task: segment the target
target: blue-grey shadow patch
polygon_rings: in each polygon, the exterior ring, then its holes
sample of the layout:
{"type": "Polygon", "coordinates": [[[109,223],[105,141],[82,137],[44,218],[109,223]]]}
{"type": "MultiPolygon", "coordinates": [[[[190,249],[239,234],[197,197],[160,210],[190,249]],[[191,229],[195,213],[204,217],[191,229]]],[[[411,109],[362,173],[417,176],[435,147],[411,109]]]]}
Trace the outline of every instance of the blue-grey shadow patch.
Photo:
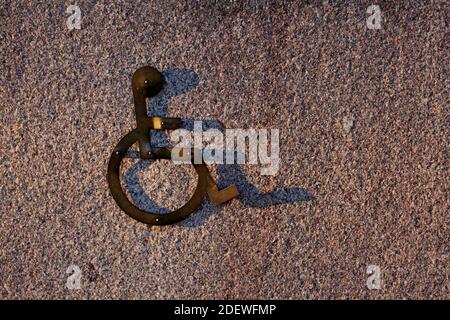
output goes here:
{"type": "Polygon", "coordinates": [[[148,211],[153,213],[164,214],[170,213],[171,210],[160,206],[148,196],[146,192],[143,188],[139,181],[137,174],[141,171],[145,171],[155,160],[140,160],[132,165],[126,173],[124,179],[124,185],[126,189],[134,204],[143,210],[148,211]]]}

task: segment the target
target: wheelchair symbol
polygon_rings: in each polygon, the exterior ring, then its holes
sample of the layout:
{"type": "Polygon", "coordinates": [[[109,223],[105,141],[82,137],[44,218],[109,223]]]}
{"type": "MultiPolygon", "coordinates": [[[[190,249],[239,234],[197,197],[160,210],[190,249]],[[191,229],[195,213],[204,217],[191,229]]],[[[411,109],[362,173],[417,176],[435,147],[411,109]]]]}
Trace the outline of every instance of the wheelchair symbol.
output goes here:
{"type": "MultiPolygon", "coordinates": [[[[137,127],[123,137],[116,146],[111,155],[108,166],[107,179],[112,196],[118,205],[127,215],[140,222],[152,225],[168,225],[184,220],[199,208],[206,194],[211,200],[214,205],[219,205],[236,197],[240,194],[234,184],[219,190],[205,163],[194,164],[192,156],[191,162],[198,175],[197,186],[191,199],[177,210],[166,214],[160,214],[141,210],[130,201],[122,188],[120,181],[120,166],[129,149],[134,143],[138,142],[140,159],[171,159],[172,148],[152,147],[149,134],[149,130],[173,130],[181,127],[181,118],[149,117],[147,113],[146,99],[156,95],[163,89],[164,81],[162,74],[153,67],[147,66],[139,69],[133,74],[132,84],[137,127]]],[[[194,154],[193,149],[190,154],[194,154]]]]}

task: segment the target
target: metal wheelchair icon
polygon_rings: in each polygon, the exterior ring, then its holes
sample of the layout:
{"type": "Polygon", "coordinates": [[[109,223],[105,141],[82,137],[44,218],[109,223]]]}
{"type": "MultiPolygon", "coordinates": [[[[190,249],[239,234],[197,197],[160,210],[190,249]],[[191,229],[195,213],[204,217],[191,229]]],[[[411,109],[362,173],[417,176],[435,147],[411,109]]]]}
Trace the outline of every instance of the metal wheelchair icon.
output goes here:
{"type": "Polygon", "coordinates": [[[149,134],[149,130],[172,130],[180,128],[182,122],[181,118],[159,117],[148,117],[147,112],[147,99],[155,96],[163,89],[164,81],[162,74],[155,68],[147,66],[134,71],[132,85],[137,126],[122,138],[113,150],[108,163],[107,178],[111,194],[118,205],[127,215],[140,222],[152,225],[168,225],[184,220],[199,208],[206,194],[216,206],[237,197],[239,193],[234,183],[220,191],[210,173],[205,163],[194,163],[192,158],[192,164],[198,175],[198,181],[194,193],[188,202],[178,209],[166,214],[160,214],[141,210],[129,200],[121,185],[120,178],[120,166],[123,159],[132,145],[138,141],[140,159],[153,159],[157,160],[166,159],[171,160],[172,148],[152,147],[149,134]]]}

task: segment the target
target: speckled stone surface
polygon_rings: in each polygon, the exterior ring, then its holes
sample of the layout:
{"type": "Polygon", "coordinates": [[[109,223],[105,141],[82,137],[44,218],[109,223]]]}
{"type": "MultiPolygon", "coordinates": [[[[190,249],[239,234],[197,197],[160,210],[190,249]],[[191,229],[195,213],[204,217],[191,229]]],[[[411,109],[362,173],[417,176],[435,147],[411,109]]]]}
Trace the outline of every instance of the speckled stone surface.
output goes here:
{"type": "MultiPolygon", "coordinates": [[[[199,298],[376,299],[449,299],[449,129],[448,86],[449,70],[448,23],[449,6],[447,1],[379,1],[383,20],[379,31],[366,28],[368,2],[332,1],[251,1],[247,4],[228,1],[76,1],[81,10],[81,29],[69,31],[66,25],[68,1],[2,1],[0,5],[0,215],[0,298],[135,299],[199,298]],[[149,228],[123,214],[110,196],[106,180],[106,168],[110,153],[120,138],[135,126],[131,84],[132,72],[145,64],[157,67],[168,78],[168,86],[149,106],[153,113],[206,121],[229,128],[280,128],[280,174],[262,177],[257,166],[216,167],[220,188],[235,182],[242,196],[216,209],[207,200],[201,210],[179,225],[149,228]],[[381,268],[381,290],[368,290],[366,269],[371,264],[381,268]],[[81,267],[81,289],[68,290],[66,269],[73,264],[81,267]]],[[[176,206],[192,192],[190,168],[144,163],[129,158],[123,169],[123,181],[129,195],[143,208],[176,206]]]]}

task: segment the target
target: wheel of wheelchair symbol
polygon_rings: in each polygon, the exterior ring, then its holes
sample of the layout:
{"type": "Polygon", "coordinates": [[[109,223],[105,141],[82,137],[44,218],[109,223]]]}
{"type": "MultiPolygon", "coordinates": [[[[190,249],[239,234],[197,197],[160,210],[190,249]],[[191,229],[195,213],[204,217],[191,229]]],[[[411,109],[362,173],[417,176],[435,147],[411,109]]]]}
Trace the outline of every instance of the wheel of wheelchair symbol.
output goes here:
{"type": "MultiPolygon", "coordinates": [[[[184,220],[193,212],[200,207],[206,192],[209,173],[207,166],[203,163],[193,165],[198,175],[198,180],[196,188],[190,200],[180,208],[167,214],[160,214],[142,210],[130,201],[122,188],[120,180],[120,166],[123,159],[132,145],[138,141],[138,131],[135,129],[122,138],[115,148],[109,160],[107,177],[110,190],[113,197],[120,208],[128,215],[135,220],[152,225],[163,225],[172,224],[184,220]]],[[[171,159],[171,150],[168,148],[158,148],[158,155],[157,159],[171,159]]]]}

